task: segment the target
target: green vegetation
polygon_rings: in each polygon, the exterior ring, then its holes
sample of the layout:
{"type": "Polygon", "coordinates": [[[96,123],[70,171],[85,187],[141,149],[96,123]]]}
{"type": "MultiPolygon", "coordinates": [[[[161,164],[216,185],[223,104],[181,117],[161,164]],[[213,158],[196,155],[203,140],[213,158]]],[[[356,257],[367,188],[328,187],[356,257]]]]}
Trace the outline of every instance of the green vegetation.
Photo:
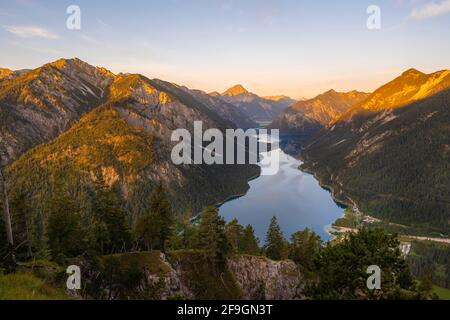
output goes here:
{"type": "Polygon", "coordinates": [[[170,271],[170,267],[160,260],[160,251],[154,251],[150,252],[128,253],[96,257],[88,261],[89,270],[96,272],[97,276],[91,278],[88,274],[85,278],[86,284],[83,294],[96,299],[157,299],[159,291],[163,285],[164,277],[170,271]],[[157,275],[160,278],[154,282],[149,281],[146,276],[147,272],[157,275]]]}
{"type": "Polygon", "coordinates": [[[180,265],[182,272],[182,277],[184,280],[192,289],[196,299],[231,299],[233,300],[242,298],[242,292],[234,277],[225,265],[221,265],[211,268],[211,264],[205,255],[205,252],[201,250],[181,250],[170,252],[168,257],[170,261],[180,265]]]}
{"type": "Polygon", "coordinates": [[[155,247],[164,251],[167,243],[171,237],[173,232],[174,216],[169,202],[167,198],[162,184],[159,184],[157,187],[150,200],[150,207],[149,212],[140,217],[136,225],[136,233],[137,241],[148,250],[151,250],[155,247]]]}
{"type": "Polygon", "coordinates": [[[450,300],[450,289],[448,289],[436,286],[433,286],[432,291],[432,292],[438,296],[440,300],[450,300]]]}
{"type": "Polygon", "coordinates": [[[407,265],[401,254],[397,237],[385,234],[381,229],[374,230],[362,229],[358,233],[350,234],[341,242],[324,247],[315,258],[315,267],[319,280],[309,288],[309,293],[312,298],[319,299],[411,299],[420,297],[415,291],[414,285],[407,265]],[[378,265],[382,271],[382,290],[369,290],[366,285],[367,276],[367,266],[378,265]]]}
{"type": "Polygon", "coordinates": [[[414,276],[419,279],[428,278],[432,284],[434,284],[444,288],[450,289],[450,245],[431,242],[417,241],[411,241],[411,251],[407,258],[407,261],[414,276]]]}
{"type": "Polygon", "coordinates": [[[274,260],[282,260],[288,258],[288,244],[285,239],[280,227],[277,221],[276,216],[274,216],[271,221],[269,227],[266,238],[266,245],[264,246],[264,250],[267,257],[274,260]]]}
{"type": "Polygon", "coordinates": [[[225,264],[227,256],[231,250],[231,246],[225,232],[225,222],[222,217],[218,213],[218,209],[215,207],[208,207],[203,213],[198,232],[198,245],[204,252],[206,260],[214,267],[218,266],[219,268],[225,264]]]}
{"type": "Polygon", "coordinates": [[[338,227],[351,228],[359,228],[361,225],[361,219],[360,215],[356,214],[351,208],[346,208],[344,212],[344,216],[343,217],[338,219],[333,225],[338,227]]]}
{"type": "Polygon", "coordinates": [[[300,265],[302,271],[309,273],[314,273],[315,269],[314,261],[314,257],[319,253],[322,247],[322,242],[320,237],[312,231],[307,228],[306,230],[296,232],[291,236],[291,240],[289,250],[289,258],[295,262],[299,267],[300,265]]]}
{"type": "Polygon", "coordinates": [[[49,215],[47,233],[48,243],[48,247],[54,259],[59,259],[63,260],[65,256],[72,257],[82,253],[83,247],[82,234],[83,234],[81,218],[76,205],[72,198],[62,191],[58,190],[54,192],[53,197],[49,203],[47,211],[49,215]]]}
{"type": "Polygon", "coordinates": [[[31,274],[25,273],[17,273],[5,275],[0,274],[0,300],[66,300],[70,298],[61,290],[53,287],[43,280],[36,277],[31,274]]]}
{"type": "Polygon", "coordinates": [[[338,123],[330,134],[321,133],[309,142],[314,142],[301,153],[305,163],[303,167],[316,173],[323,184],[331,185],[336,192],[336,196],[345,200],[348,196],[357,203],[361,211],[369,215],[383,219],[386,223],[393,222],[413,227],[415,232],[429,235],[450,234],[449,216],[450,210],[450,184],[449,139],[450,134],[448,104],[450,100],[450,90],[447,89],[433,96],[394,110],[390,116],[390,121],[383,122],[379,113],[355,116],[349,124],[344,122],[338,123]],[[370,146],[363,148],[363,144],[370,146]]]}

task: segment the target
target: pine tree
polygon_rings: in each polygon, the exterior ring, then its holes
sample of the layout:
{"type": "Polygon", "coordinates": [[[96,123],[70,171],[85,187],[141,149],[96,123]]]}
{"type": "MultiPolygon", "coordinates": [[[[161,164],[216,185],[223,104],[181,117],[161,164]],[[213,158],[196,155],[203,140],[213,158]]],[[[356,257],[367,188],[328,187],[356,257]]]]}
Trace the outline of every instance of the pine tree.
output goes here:
{"type": "Polygon", "coordinates": [[[254,228],[250,225],[249,225],[244,229],[243,233],[243,237],[241,247],[241,253],[246,254],[254,255],[258,255],[260,254],[260,250],[258,242],[259,242],[254,233],[254,228]]]}
{"type": "Polygon", "coordinates": [[[9,206],[9,202],[8,195],[7,185],[4,178],[3,171],[3,165],[1,157],[0,160],[0,188],[2,203],[3,219],[3,223],[4,223],[7,242],[6,262],[7,268],[10,272],[15,270],[16,262],[14,250],[14,244],[12,228],[11,217],[9,206]]]}
{"type": "Polygon", "coordinates": [[[83,230],[80,216],[77,205],[70,195],[59,186],[57,186],[47,207],[48,222],[47,231],[48,245],[50,249],[53,259],[76,256],[82,252],[84,248],[83,230]]]}
{"type": "Polygon", "coordinates": [[[174,224],[174,215],[171,206],[167,197],[162,183],[159,183],[156,188],[151,197],[150,202],[150,212],[153,217],[154,221],[158,226],[159,232],[159,248],[163,251],[165,251],[166,243],[170,238],[173,232],[174,224]]]}
{"type": "Polygon", "coordinates": [[[388,235],[381,229],[373,229],[362,228],[356,233],[351,233],[341,241],[332,245],[328,245],[320,250],[314,261],[314,270],[317,274],[319,281],[313,284],[308,293],[313,299],[392,299],[411,298],[414,293],[410,291],[412,282],[405,281],[405,273],[411,274],[399,247],[400,243],[396,235],[388,235]],[[368,290],[367,285],[367,268],[372,265],[377,265],[382,271],[382,290],[368,290]]]}
{"type": "Polygon", "coordinates": [[[149,209],[145,214],[138,218],[134,230],[136,239],[139,247],[148,250],[159,249],[164,252],[169,241],[169,240],[176,241],[172,238],[175,221],[173,211],[165,193],[164,189],[161,183],[159,183],[150,198],[149,209]]]}
{"type": "Polygon", "coordinates": [[[135,228],[135,233],[136,239],[140,248],[144,248],[144,250],[150,251],[158,247],[161,242],[160,239],[160,229],[161,223],[158,215],[153,213],[149,212],[140,217],[137,222],[135,228]]]}
{"type": "Polygon", "coordinates": [[[282,260],[287,258],[287,245],[280,227],[275,216],[274,216],[271,221],[267,234],[266,239],[265,252],[268,258],[275,260],[282,260]]]}
{"type": "Polygon", "coordinates": [[[225,263],[226,257],[230,251],[231,248],[225,233],[225,221],[219,215],[217,207],[208,207],[202,214],[198,232],[199,242],[199,246],[205,253],[206,259],[211,262],[213,266],[217,266],[221,267],[225,263]]]}
{"type": "Polygon", "coordinates": [[[131,238],[130,229],[126,219],[126,212],[121,208],[117,193],[105,183],[101,174],[99,174],[95,183],[95,189],[96,193],[92,202],[92,208],[94,220],[94,223],[103,223],[107,230],[104,234],[108,234],[109,239],[103,242],[105,253],[111,253],[124,252],[130,244],[131,238]]]}
{"type": "Polygon", "coordinates": [[[243,235],[243,227],[239,224],[237,219],[233,219],[233,220],[229,222],[226,226],[225,231],[226,229],[226,235],[231,246],[231,249],[233,253],[240,253],[242,245],[243,235]]]}
{"type": "Polygon", "coordinates": [[[320,237],[307,228],[305,230],[296,232],[291,236],[291,242],[290,249],[289,258],[299,265],[307,269],[308,270],[312,271],[314,267],[313,261],[315,256],[319,251],[321,247],[322,243],[320,237]]]}
{"type": "Polygon", "coordinates": [[[14,222],[13,229],[16,240],[18,244],[18,249],[17,247],[18,254],[25,255],[28,259],[32,257],[32,230],[31,213],[31,209],[27,202],[27,196],[24,192],[20,192],[12,198],[10,205],[13,213],[14,218],[14,222]]]}

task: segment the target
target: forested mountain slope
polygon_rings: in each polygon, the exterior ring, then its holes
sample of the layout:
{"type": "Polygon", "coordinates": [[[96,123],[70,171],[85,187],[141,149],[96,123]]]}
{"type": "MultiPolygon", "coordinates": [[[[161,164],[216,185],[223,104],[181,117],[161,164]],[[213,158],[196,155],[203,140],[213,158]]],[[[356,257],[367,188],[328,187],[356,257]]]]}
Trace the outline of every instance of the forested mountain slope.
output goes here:
{"type": "Polygon", "coordinates": [[[334,188],[337,196],[351,203],[355,202],[363,212],[397,223],[420,226],[430,231],[449,233],[450,227],[450,94],[447,70],[428,75],[412,70],[406,72],[400,77],[376,91],[365,101],[347,113],[330,128],[323,130],[311,139],[309,143],[302,152],[302,156],[305,160],[304,168],[315,172],[323,183],[334,188]]]}

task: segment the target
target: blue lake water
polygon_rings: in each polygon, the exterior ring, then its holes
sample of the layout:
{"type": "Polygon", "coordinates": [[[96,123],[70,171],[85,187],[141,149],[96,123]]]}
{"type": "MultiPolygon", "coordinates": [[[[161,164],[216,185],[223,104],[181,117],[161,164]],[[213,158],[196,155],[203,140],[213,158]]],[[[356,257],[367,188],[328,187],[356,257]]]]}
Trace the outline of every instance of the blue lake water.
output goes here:
{"type": "Polygon", "coordinates": [[[285,153],[280,148],[269,152],[278,152],[280,159],[280,168],[277,174],[262,176],[249,182],[250,188],[246,195],[224,203],[220,208],[220,214],[228,221],[237,218],[240,224],[245,226],[251,224],[255,230],[256,235],[262,245],[265,241],[266,234],[271,218],[275,215],[286,238],[289,239],[292,233],[308,228],[316,232],[324,241],[329,240],[330,236],[327,231],[331,224],[343,215],[344,209],[335,202],[329,192],[321,187],[313,175],[303,172],[298,169],[302,162],[285,153]]]}

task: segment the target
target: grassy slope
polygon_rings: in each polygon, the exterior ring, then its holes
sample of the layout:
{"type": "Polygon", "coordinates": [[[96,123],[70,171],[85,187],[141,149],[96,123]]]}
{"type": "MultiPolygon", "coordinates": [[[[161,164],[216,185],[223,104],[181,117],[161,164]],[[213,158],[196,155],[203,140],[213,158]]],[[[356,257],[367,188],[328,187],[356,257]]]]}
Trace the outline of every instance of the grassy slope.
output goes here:
{"type": "Polygon", "coordinates": [[[17,274],[1,275],[0,273],[0,300],[64,300],[71,299],[61,289],[57,289],[41,279],[38,278],[31,274],[25,273],[15,273],[17,274]]]}
{"type": "Polygon", "coordinates": [[[433,286],[433,288],[432,292],[436,294],[441,300],[450,300],[450,289],[443,288],[438,286],[433,286]]]}

